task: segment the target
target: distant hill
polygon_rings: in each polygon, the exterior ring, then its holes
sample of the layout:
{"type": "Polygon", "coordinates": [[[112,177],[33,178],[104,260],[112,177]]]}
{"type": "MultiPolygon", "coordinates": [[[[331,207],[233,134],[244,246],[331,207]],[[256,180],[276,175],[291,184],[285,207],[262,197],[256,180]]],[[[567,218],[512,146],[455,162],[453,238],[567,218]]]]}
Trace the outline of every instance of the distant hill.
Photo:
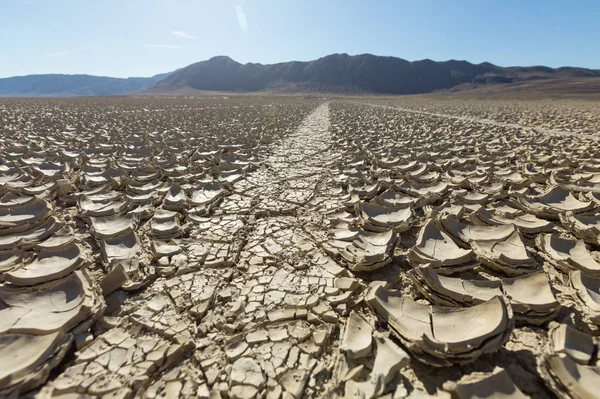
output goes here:
{"type": "Polygon", "coordinates": [[[596,77],[583,77],[581,78],[566,78],[525,80],[514,83],[507,84],[485,85],[461,85],[445,91],[432,93],[427,95],[434,96],[486,99],[529,99],[533,100],[542,99],[575,99],[600,100],[600,78],[596,77]]]}
{"type": "Polygon", "coordinates": [[[214,57],[208,60],[192,64],[175,72],[159,82],[148,92],[160,93],[185,92],[191,90],[237,92],[247,92],[264,91],[284,93],[292,92],[370,93],[393,94],[417,94],[449,89],[458,85],[471,84],[481,85],[504,84],[543,79],[564,79],[586,77],[600,77],[600,70],[569,67],[555,69],[543,66],[523,67],[500,67],[489,63],[473,64],[466,61],[452,61],[436,62],[429,59],[411,62],[400,58],[378,56],[367,54],[352,56],[345,54],[333,54],[313,61],[305,62],[294,61],[267,65],[253,63],[241,64],[226,56],[214,57]]]}
{"type": "Polygon", "coordinates": [[[150,88],[160,81],[167,77],[170,73],[165,73],[146,78],[142,77],[118,78],[84,75],[45,74],[21,76],[0,79],[0,97],[61,97],[117,95],[139,92],[150,88]]]}

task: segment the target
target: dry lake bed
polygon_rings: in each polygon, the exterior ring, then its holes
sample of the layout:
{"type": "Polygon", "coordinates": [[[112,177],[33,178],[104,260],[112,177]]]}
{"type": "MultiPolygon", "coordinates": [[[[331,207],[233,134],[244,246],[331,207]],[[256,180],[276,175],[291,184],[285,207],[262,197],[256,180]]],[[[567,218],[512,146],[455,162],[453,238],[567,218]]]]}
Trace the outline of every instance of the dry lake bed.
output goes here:
{"type": "Polygon", "coordinates": [[[308,97],[246,96],[43,99],[1,99],[0,109],[0,397],[5,398],[307,398],[600,398],[600,145],[600,102],[567,100],[543,101],[482,100],[427,97],[308,97]]]}

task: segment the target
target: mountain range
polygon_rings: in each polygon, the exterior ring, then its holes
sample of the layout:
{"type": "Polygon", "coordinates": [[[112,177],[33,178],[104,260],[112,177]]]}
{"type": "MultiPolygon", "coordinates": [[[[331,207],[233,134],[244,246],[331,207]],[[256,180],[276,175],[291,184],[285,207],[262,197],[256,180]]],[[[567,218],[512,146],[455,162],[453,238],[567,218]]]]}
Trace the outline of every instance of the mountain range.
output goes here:
{"type": "Polygon", "coordinates": [[[184,67],[173,72],[146,78],[115,78],[84,75],[32,75],[0,79],[0,96],[62,96],[117,95],[137,93],[157,94],[190,93],[207,91],[218,92],[331,93],[354,94],[419,94],[465,86],[499,85],[511,83],[556,79],[560,80],[593,77],[600,77],[600,70],[571,67],[551,68],[542,66],[522,67],[500,67],[487,62],[477,64],[454,60],[439,62],[430,60],[410,61],[395,57],[388,57],[365,54],[352,56],[347,54],[332,54],[313,61],[303,62],[293,61],[266,65],[255,63],[241,64],[226,56],[219,56],[184,67]]]}

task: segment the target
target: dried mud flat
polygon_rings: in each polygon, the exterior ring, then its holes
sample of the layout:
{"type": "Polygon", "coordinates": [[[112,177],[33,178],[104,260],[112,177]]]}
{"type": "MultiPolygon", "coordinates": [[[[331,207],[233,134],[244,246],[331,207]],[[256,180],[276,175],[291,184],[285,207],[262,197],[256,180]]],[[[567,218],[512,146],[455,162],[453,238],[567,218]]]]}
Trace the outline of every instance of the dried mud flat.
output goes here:
{"type": "Polygon", "coordinates": [[[120,98],[61,100],[1,100],[0,113],[0,397],[73,398],[377,398],[600,398],[598,351],[600,316],[600,105],[592,102],[496,102],[423,99],[252,97],[120,98]]]}

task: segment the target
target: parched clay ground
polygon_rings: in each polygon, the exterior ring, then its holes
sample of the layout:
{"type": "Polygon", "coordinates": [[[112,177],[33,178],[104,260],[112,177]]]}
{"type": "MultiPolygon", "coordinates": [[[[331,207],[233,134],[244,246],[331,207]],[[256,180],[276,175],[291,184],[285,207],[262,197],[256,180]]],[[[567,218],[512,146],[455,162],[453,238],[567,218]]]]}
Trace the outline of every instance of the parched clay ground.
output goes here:
{"type": "Polygon", "coordinates": [[[0,397],[73,398],[494,398],[599,398],[598,340],[600,320],[600,106],[592,101],[514,102],[422,98],[320,98],[223,96],[198,98],[115,98],[7,100],[0,101],[0,368],[0,397]]]}

